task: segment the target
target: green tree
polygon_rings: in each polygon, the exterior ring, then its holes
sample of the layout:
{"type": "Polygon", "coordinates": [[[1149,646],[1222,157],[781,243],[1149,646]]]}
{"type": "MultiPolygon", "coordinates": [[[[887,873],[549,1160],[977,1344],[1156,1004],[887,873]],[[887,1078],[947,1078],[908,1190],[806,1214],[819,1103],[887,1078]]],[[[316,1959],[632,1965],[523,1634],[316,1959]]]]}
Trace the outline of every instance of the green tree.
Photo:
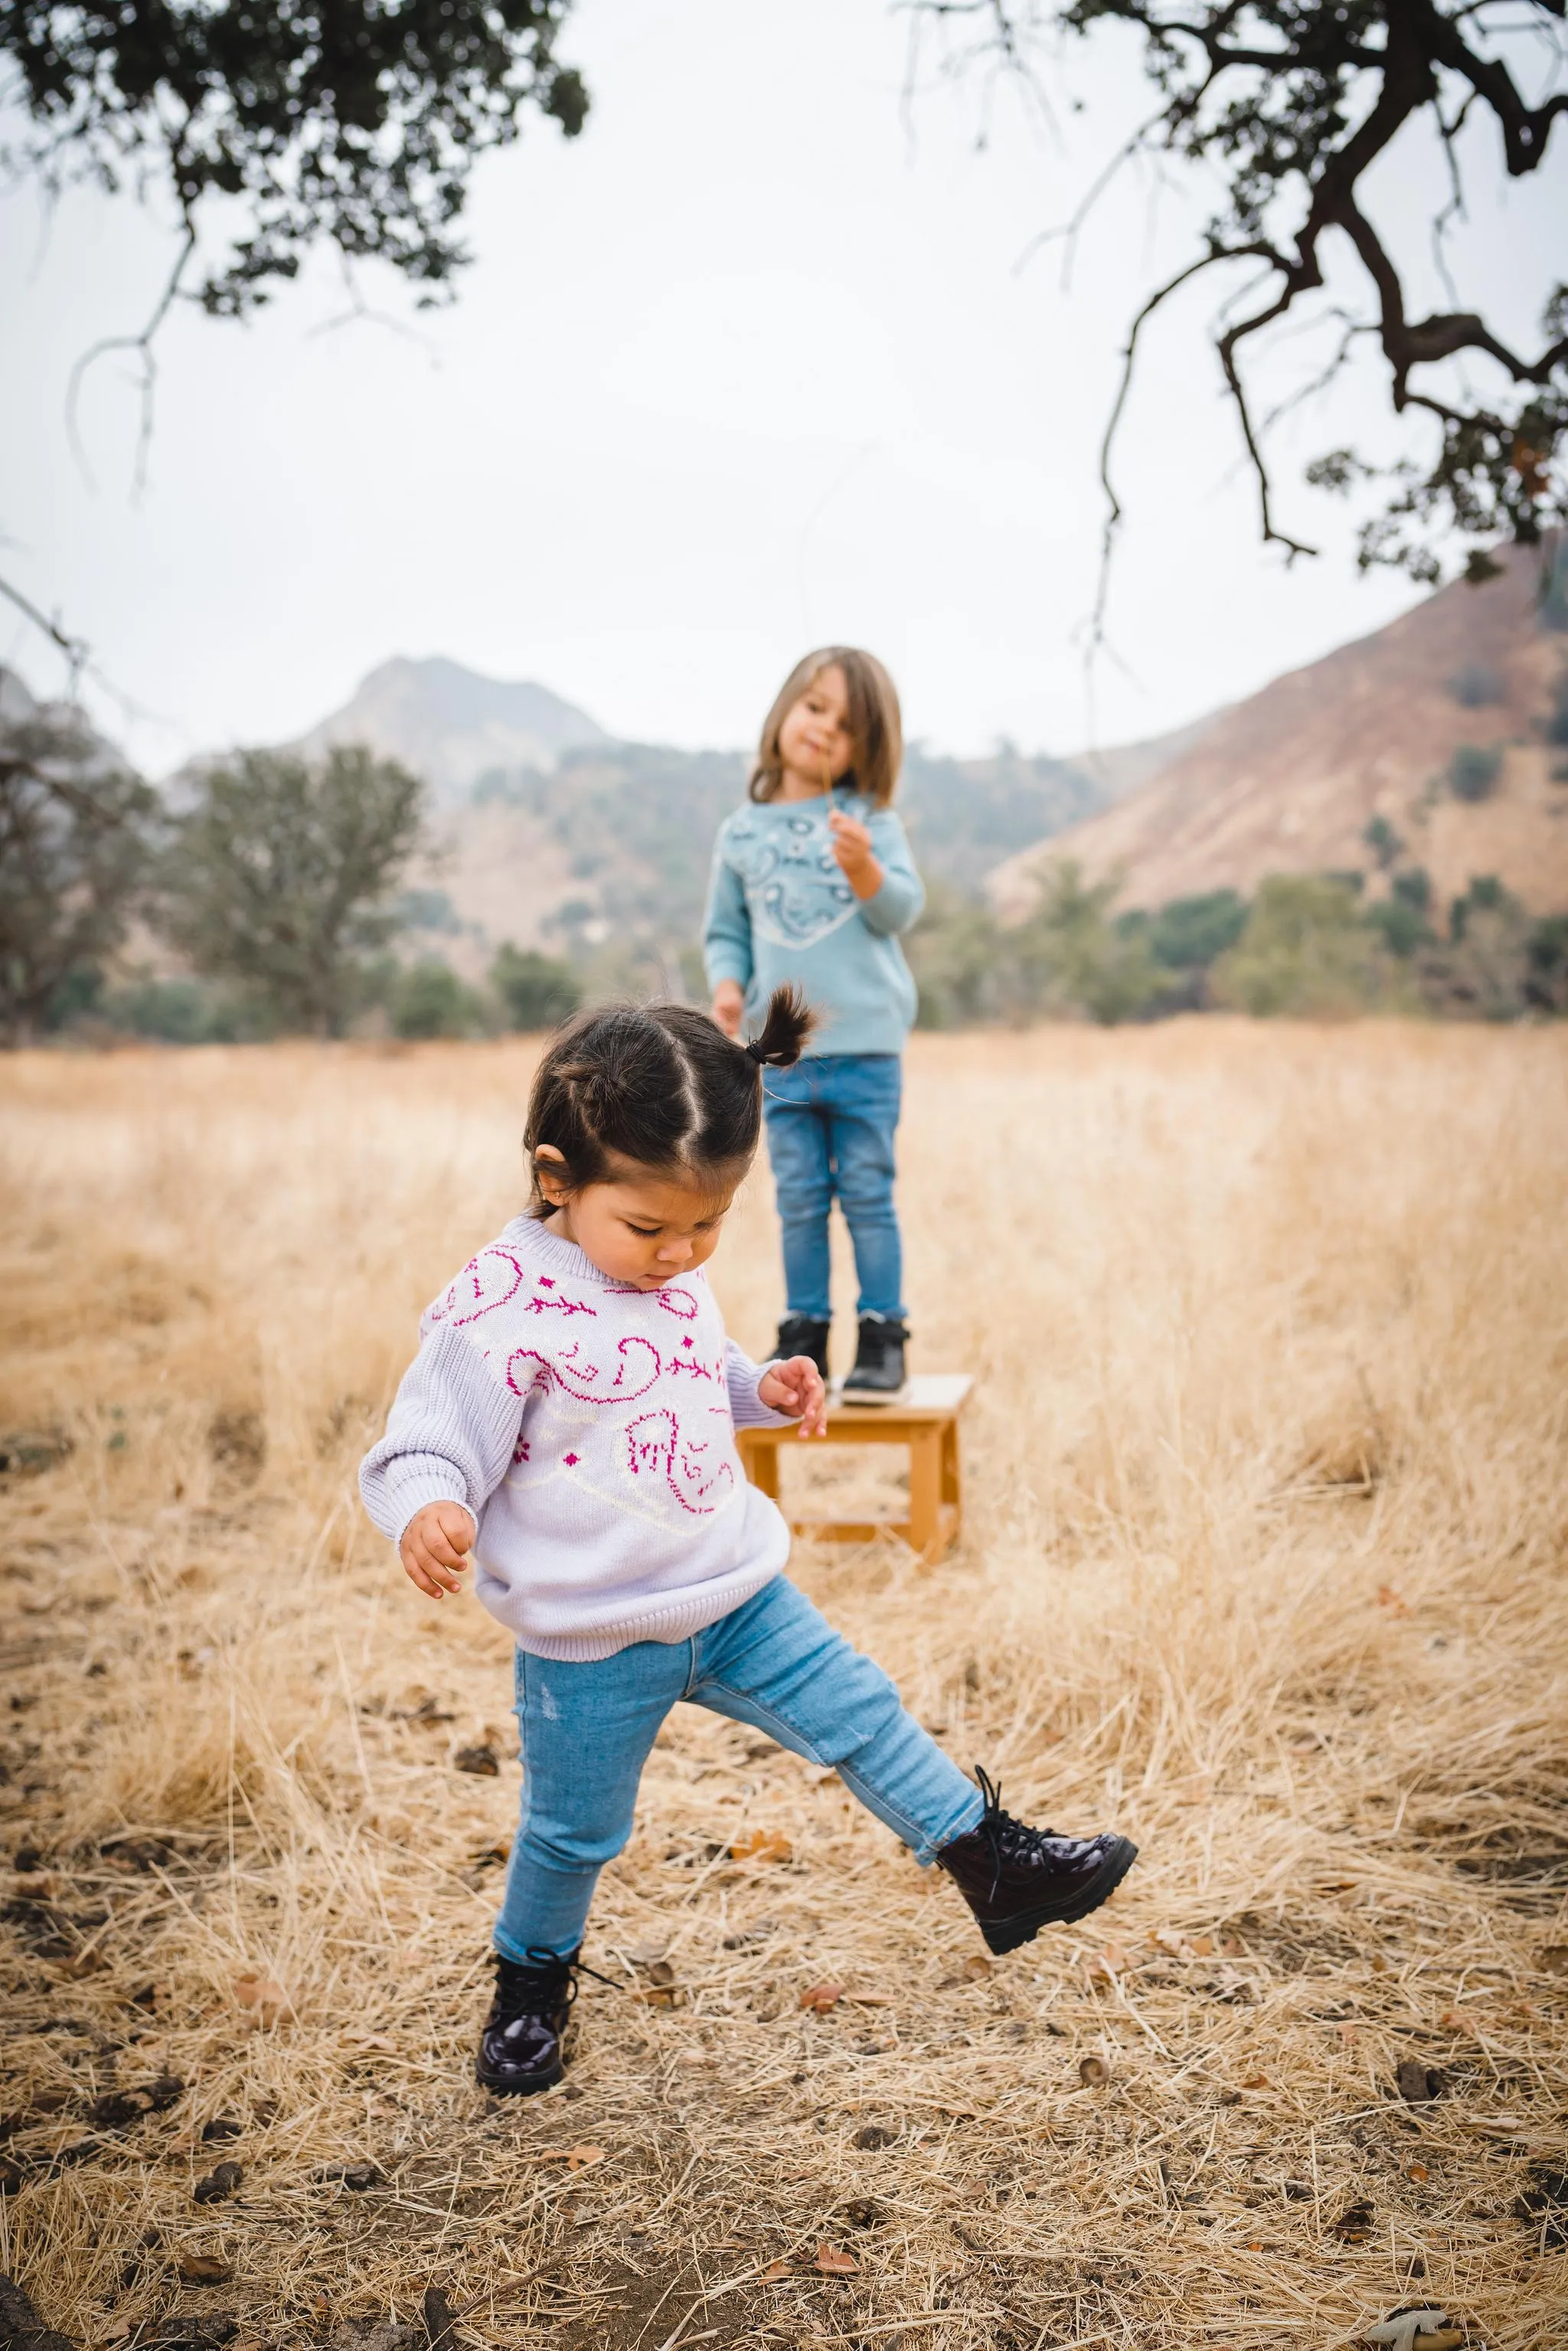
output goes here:
{"type": "Polygon", "coordinates": [[[1379,996],[1377,946],[1362,914],[1354,889],[1341,876],[1271,876],[1260,884],[1240,939],[1214,969],[1216,999],[1255,1016],[1333,1017],[1368,1008],[1379,996]]]}
{"type": "Polygon", "coordinates": [[[509,942],[500,946],[490,967],[489,981],[501,1003],[508,1026],[522,1032],[551,1027],[577,1009],[583,997],[577,977],[566,963],[534,950],[520,950],[509,942]]]}
{"type": "Polygon", "coordinates": [[[1490,798],[1501,770],[1502,754],[1500,746],[1482,747],[1465,743],[1455,749],[1448,763],[1448,778],[1455,797],[1467,802],[1478,803],[1490,798]]]}
{"type": "Polygon", "coordinates": [[[1516,1019],[1526,1006],[1533,926],[1525,907],[1495,875],[1472,876],[1465,892],[1449,906],[1448,938],[1440,952],[1427,959],[1424,977],[1429,999],[1441,1011],[1490,1020],[1516,1019]]]}
{"type": "Polygon", "coordinates": [[[1103,1025],[1115,1025],[1145,1010],[1157,991],[1158,977],[1145,937],[1114,925],[1110,914],[1119,885],[1115,879],[1087,884],[1075,860],[1061,859],[1048,868],[1036,910],[1009,937],[1009,956],[1024,1008],[1082,1012],[1103,1025]]]}
{"type": "Polygon", "coordinates": [[[394,920],[385,903],[420,837],[423,788],[408,771],[358,747],[336,747],[316,767],[281,753],[246,751],[199,776],[193,804],[182,819],[161,880],[162,926],[200,975],[240,982],[270,1005],[280,1026],[326,1035],[340,1033],[356,1002],[362,956],[386,938],[394,920]]]}
{"type": "Polygon", "coordinates": [[[73,708],[35,705],[15,681],[0,674],[0,689],[9,716],[0,726],[0,1031],[13,1043],[23,1041],[68,1006],[68,994],[85,1006],[93,993],[99,967],[120,945],[147,872],[158,808],[155,794],[118,759],[73,708]]]}
{"type": "Polygon", "coordinates": [[[409,1040],[462,1037],[474,1034],[483,1024],[483,1008],[480,998],[446,964],[435,958],[423,958],[401,970],[392,987],[390,1009],[395,1034],[409,1040]]]}

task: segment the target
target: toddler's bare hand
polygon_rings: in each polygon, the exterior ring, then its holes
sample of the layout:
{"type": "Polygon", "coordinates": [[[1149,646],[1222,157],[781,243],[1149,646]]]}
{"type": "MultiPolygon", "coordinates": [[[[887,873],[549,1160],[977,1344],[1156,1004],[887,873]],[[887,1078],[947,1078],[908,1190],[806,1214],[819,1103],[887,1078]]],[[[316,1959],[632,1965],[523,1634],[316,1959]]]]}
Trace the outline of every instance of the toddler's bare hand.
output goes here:
{"type": "Polygon", "coordinates": [[[758,1396],[768,1407],[800,1422],[799,1433],[802,1437],[826,1435],[827,1417],[825,1387],[816,1364],[810,1357],[797,1356],[772,1366],[758,1384],[758,1396]]]}
{"type": "Polygon", "coordinates": [[[726,1035],[735,1039],[738,1038],[745,1005],[745,993],[737,981],[727,980],[719,982],[714,991],[711,1004],[712,1017],[726,1035]]]}
{"type": "Polygon", "coordinates": [[[837,808],[829,813],[834,858],[859,898],[873,895],[883,879],[883,868],[873,853],[870,829],[837,808]]]}
{"type": "Polygon", "coordinates": [[[429,1504],[417,1512],[402,1533],[399,1553],[407,1576],[424,1594],[440,1600],[446,1593],[462,1590],[461,1576],[476,1535],[473,1516],[459,1504],[444,1501],[429,1504]]]}

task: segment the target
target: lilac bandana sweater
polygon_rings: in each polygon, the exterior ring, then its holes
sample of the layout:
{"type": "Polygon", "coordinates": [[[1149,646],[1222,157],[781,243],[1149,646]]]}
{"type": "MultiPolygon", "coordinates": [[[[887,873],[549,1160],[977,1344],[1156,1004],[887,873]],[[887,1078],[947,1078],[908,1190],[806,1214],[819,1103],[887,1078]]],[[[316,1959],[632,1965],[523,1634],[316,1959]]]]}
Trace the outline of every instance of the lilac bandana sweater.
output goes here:
{"type": "Polygon", "coordinates": [[[529,1653],[570,1661],[601,1659],[638,1640],[679,1641],[730,1612],[782,1570],[790,1543],[777,1506],[746,1480],[733,1437],[736,1426],[777,1425],[782,1418],[758,1401],[759,1369],[727,1339],[716,1303],[700,1270],[650,1292],[618,1285],[540,1221],[520,1217],[476,1257],[422,1318],[420,1353],[401,1384],[384,1437],[361,1463],[361,1489],[371,1520],[395,1543],[420,1508],[443,1499],[464,1506],[476,1519],[477,1597],[529,1653]]]}

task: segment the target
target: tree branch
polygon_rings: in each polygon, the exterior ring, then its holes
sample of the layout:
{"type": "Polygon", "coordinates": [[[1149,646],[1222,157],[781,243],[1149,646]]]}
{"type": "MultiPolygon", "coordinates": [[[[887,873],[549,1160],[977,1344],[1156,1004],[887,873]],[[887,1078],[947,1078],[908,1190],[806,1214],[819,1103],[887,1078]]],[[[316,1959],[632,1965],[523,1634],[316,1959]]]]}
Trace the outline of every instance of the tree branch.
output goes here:
{"type": "Polygon", "coordinates": [[[85,640],[71,637],[8,581],[0,577],[0,593],[23,613],[25,617],[45,634],[65,656],[68,664],[72,692],[89,659],[90,650],[85,640]]]}
{"type": "Polygon", "coordinates": [[[78,429],[77,421],[80,389],[87,371],[98,360],[119,349],[138,352],[141,362],[141,413],[133,481],[133,496],[139,499],[145,487],[153,421],[156,366],[152,342],[182,290],[181,279],[195,248],[196,233],[187,215],[184,237],[172,270],[145,327],[136,335],[102,339],[77,360],[68,379],[64,416],[69,444],[89,488],[97,488],[78,429]]]}

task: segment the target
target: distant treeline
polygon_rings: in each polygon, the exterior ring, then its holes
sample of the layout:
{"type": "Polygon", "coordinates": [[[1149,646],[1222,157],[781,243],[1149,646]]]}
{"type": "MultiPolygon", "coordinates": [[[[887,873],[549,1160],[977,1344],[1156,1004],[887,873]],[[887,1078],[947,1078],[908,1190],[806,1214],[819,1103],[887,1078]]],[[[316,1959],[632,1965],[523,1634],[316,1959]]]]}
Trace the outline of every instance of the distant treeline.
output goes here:
{"type": "Polygon", "coordinates": [[[1062,860],[1045,874],[1038,907],[1025,922],[1003,927],[986,906],[938,889],[910,946],[919,992],[919,1025],[936,1029],[1069,1016],[1111,1024],[1226,1008],[1252,1015],[1332,1018],[1372,1011],[1501,1019],[1568,1011],[1568,915],[1534,916],[1493,876],[1478,876],[1446,908],[1437,905],[1428,875],[1417,866],[1394,873],[1387,893],[1368,900],[1360,872],[1270,877],[1249,900],[1229,888],[1177,900],[1155,912],[1114,912],[1115,883],[1086,884],[1075,864],[1062,860]]]}
{"type": "MultiPolygon", "coordinates": [[[[582,1002],[618,993],[705,993],[697,932],[712,831],[744,786],[739,758],[620,747],[567,762],[556,777],[489,778],[477,790],[545,816],[585,887],[554,914],[552,954],[501,946],[475,980],[454,967],[453,946],[471,927],[441,888],[406,886],[407,868],[427,834],[423,787],[399,765],[350,747],[313,764],[277,752],[241,752],[187,778],[172,799],[152,792],[72,713],[13,695],[0,727],[0,1030],[14,1042],[43,1034],[239,1042],[291,1033],[458,1037],[545,1027],[582,1002]]],[[[1370,1009],[1499,1019],[1568,1011],[1568,916],[1533,917],[1495,876],[1478,876],[1447,906],[1384,820],[1367,827],[1375,884],[1357,872],[1269,878],[1250,899],[1224,889],[1148,911],[1117,911],[1113,882],[1087,883],[1071,860],[1047,868],[1034,913],[1004,927],[981,894],[981,878],[1003,856],[1092,812],[1101,789],[1077,768],[1003,749],[988,762],[913,760],[905,807],[931,888],[927,912],[908,940],[923,1027],[943,1028],[1067,1016],[1109,1024],[1211,1008],[1330,1018],[1370,1009]]],[[[1482,798],[1498,762],[1457,753],[1448,789],[1482,798]]],[[[1568,741],[1568,693],[1552,723],[1568,741]]]]}

